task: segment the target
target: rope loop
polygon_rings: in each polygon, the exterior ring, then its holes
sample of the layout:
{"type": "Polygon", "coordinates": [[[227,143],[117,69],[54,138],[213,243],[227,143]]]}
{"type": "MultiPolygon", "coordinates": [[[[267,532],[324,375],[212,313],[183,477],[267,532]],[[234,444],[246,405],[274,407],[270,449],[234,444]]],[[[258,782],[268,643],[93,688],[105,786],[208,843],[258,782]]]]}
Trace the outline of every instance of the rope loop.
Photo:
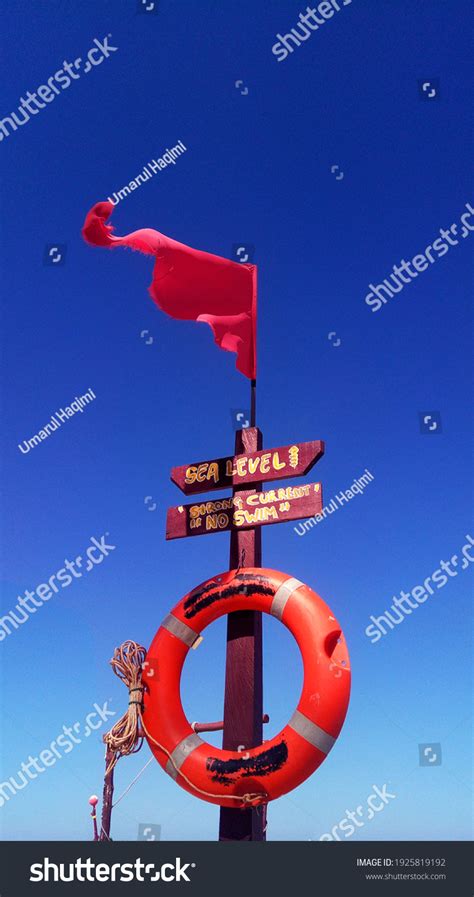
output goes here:
{"type": "MultiPolygon", "coordinates": [[[[139,727],[141,715],[142,700],[129,700],[128,708],[121,718],[115,723],[110,731],[104,735],[103,740],[113,755],[107,767],[105,775],[109,774],[120,758],[138,752],[141,748],[144,740],[139,727]]],[[[142,676],[142,666],[146,656],[146,649],[134,641],[128,640],[115,650],[110,663],[114,672],[124,683],[128,689],[129,695],[138,691],[143,693],[144,687],[141,680],[142,676]]]]}
{"type": "MultiPolygon", "coordinates": [[[[144,723],[142,713],[143,701],[129,700],[128,708],[121,718],[103,738],[109,750],[113,752],[113,756],[106,770],[105,776],[113,769],[120,758],[138,752],[142,746],[145,737],[167,756],[179,774],[193,791],[206,797],[219,798],[219,794],[202,790],[192,783],[176,763],[171,753],[149,733],[144,723]]],[[[142,695],[145,687],[142,683],[142,676],[147,649],[130,640],[116,648],[110,663],[114,672],[127,686],[129,694],[139,691],[142,695]]],[[[242,806],[257,806],[268,802],[268,797],[264,792],[240,795],[227,795],[226,800],[238,801],[242,806]]],[[[245,563],[245,548],[241,562],[245,563]]]]}

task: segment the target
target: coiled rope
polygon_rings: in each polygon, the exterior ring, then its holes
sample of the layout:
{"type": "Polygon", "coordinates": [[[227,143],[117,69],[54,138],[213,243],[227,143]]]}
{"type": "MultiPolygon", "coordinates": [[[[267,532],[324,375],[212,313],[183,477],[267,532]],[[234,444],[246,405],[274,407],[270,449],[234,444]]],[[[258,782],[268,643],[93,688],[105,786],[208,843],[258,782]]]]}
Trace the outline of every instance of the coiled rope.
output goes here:
{"type": "Polygon", "coordinates": [[[114,654],[110,662],[114,672],[128,688],[129,694],[129,702],[127,710],[123,715],[104,736],[103,740],[113,755],[106,769],[105,776],[111,772],[120,758],[137,752],[141,749],[143,742],[143,736],[139,730],[143,695],[142,674],[143,665],[146,655],[146,649],[134,641],[128,640],[114,650],[114,654]]]}
{"type": "MultiPolygon", "coordinates": [[[[108,749],[113,755],[106,769],[105,777],[114,769],[119,758],[138,752],[143,744],[144,736],[166,755],[175,768],[177,773],[193,791],[206,797],[221,798],[219,794],[204,790],[193,784],[174,760],[172,754],[149,733],[143,720],[143,694],[145,687],[142,681],[146,649],[134,641],[128,640],[115,650],[110,663],[114,672],[127,686],[129,694],[129,702],[127,710],[120,719],[103,738],[108,749]]],[[[267,803],[267,794],[255,792],[241,795],[228,795],[225,800],[233,800],[245,805],[267,803]]]]}

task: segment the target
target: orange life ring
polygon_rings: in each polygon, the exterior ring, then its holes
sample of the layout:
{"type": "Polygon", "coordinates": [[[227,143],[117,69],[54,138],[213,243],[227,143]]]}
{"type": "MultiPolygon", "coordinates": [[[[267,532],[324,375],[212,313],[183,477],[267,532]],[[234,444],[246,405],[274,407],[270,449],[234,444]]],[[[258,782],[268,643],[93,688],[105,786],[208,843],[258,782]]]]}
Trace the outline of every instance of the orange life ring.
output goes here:
{"type": "Polygon", "coordinates": [[[350,695],[350,673],[348,651],[340,626],[323,600],[308,586],[284,573],[264,568],[243,568],[221,574],[206,581],[186,595],[163,621],[149,649],[145,663],[143,724],[149,745],[159,763],[180,785],[194,795],[221,806],[257,805],[275,799],[297,787],[319,767],[336,741],[345,718],[350,695]],[[202,740],[195,732],[185,716],[180,697],[180,677],[186,655],[206,627],[220,616],[239,610],[254,610],[271,614],[281,620],[293,634],[301,651],[304,669],[304,683],[297,709],[284,729],[270,740],[244,753],[219,749],[202,740]]]}

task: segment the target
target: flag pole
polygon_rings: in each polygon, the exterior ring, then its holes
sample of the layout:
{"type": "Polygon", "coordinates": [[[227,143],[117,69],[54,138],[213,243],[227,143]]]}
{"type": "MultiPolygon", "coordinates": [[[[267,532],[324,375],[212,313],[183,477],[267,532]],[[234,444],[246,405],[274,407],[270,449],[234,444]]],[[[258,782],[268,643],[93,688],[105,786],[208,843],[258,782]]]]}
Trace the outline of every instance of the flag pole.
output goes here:
{"type": "Polygon", "coordinates": [[[250,426],[255,428],[256,424],[256,390],[257,380],[252,378],[251,383],[251,399],[250,422],[250,426]]]}

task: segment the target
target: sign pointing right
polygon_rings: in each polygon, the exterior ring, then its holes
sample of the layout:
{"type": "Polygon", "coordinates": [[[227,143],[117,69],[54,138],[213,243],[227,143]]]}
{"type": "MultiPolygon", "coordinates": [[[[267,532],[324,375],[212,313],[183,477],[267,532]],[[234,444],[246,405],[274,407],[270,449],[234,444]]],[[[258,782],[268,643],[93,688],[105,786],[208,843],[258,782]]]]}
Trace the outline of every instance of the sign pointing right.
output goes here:
{"type": "Polygon", "coordinates": [[[312,441],[259,451],[249,454],[244,454],[190,464],[173,468],[171,472],[171,480],[187,495],[225,488],[280,479],[287,479],[307,474],[324,453],[324,441],[312,441]]]}

